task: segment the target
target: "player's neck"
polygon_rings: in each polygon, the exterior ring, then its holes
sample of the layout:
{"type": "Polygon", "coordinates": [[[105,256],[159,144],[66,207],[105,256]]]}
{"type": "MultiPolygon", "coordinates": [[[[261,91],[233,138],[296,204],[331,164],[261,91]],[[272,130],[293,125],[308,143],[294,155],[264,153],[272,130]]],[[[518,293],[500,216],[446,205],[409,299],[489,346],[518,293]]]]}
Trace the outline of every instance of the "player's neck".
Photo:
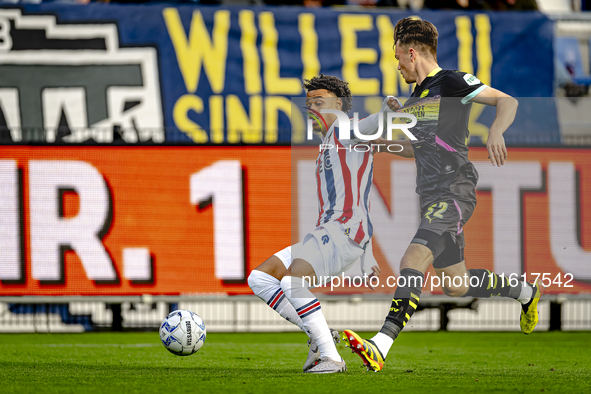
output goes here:
{"type": "Polygon", "coordinates": [[[329,128],[325,130],[323,129],[322,128],[321,133],[323,137],[324,138],[328,132],[333,126],[336,121],[336,120],[327,127],[329,128]]]}
{"type": "Polygon", "coordinates": [[[429,75],[432,71],[438,68],[439,68],[439,66],[436,61],[432,60],[425,60],[425,62],[421,62],[421,63],[417,65],[417,74],[418,76],[416,81],[417,85],[421,85],[423,82],[429,75]]]}

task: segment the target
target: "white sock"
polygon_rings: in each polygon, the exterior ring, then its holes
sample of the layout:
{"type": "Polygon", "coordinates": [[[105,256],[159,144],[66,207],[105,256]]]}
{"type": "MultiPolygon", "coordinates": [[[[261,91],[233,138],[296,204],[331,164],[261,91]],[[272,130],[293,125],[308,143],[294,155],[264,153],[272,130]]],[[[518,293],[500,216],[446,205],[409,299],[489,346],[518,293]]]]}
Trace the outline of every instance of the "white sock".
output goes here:
{"type": "Polygon", "coordinates": [[[280,281],[271,275],[258,270],[253,270],[248,278],[248,283],[254,294],[265,302],[281,316],[290,322],[296,325],[305,332],[304,328],[304,324],[287,298],[285,297],[280,285],[280,281]]]}
{"type": "Polygon", "coordinates": [[[521,291],[519,296],[517,299],[520,303],[525,304],[529,302],[532,299],[533,295],[533,287],[526,283],[523,283],[521,291]]]}
{"type": "Polygon", "coordinates": [[[378,332],[371,340],[373,341],[378,348],[382,354],[384,358],[386,357],[390,349],[394,342],[392,338],[385,334],[380,332],[378,332]]]}
{"type": "Polygon", "coordinates": [[[342,359],[337,350],[333,340],[332,336],[321,309],[319,301],[309,289],[309,284],[301,278],[297,277],[287,276],[281,280],[281,287],[286,297],[293,306],[304,324],[304,328],[312,340],[315,340],[320,352],[321,357],[328,357],[335,361],[341,361],[342,359]]]}

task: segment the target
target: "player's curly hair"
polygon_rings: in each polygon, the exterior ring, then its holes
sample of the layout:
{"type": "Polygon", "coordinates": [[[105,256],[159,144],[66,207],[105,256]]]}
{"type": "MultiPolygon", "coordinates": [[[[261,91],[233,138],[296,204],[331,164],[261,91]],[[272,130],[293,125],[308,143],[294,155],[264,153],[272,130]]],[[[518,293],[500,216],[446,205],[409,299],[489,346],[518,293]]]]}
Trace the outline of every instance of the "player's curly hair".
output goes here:
{"type": "Polygon", "coordinates": [[[304,84],[303,86],[308,92],[315,90],[324,89],[332,93],[337,97],[342,99],[342,112],[348,113],[352,108],[352,95],[347,82],[344,81],[334,76],[321,74],[309,80],[304,80],[304,84]]]}
{"type": "Polygon", "coordinates": [[[407,17],[399,20],[394,30],[394,43],[396,46],[399,41],[401,45],[409,45],[418,47],[419,50],[431,53],[436,60],[438,39],[438,32],[435,26],[431,23],[427,21],[412,19],[407,17]]]}

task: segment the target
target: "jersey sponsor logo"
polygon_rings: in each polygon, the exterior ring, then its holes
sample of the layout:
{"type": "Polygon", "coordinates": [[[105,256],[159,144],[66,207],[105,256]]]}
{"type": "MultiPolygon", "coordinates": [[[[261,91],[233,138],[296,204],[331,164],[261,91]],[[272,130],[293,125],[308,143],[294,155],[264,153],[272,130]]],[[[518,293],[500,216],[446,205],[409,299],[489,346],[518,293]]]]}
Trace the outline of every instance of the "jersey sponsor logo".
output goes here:
{"type": "Polygon", "coordinates": [[[481,82],[478,78],[473,75],[469,74],[465,74],[463,77],[466,83],[470,86],[476,85],[481,83],[481,82]]]}
{"type": "Polygon", "coordinates": [[[429,93],[429,89],[426,89],[421,93],[420,98],[422,98],[426,97],[429,93]]]}
{"type": "Polygon", "coordinates": [[[417,104],[404,108],[403,110],[404,112],[409,113],[413,115],[417,118],[421,119],[425,118],[425,105],[417,104]]]}
{"type": "Polygon", "coordinates": [[[95,24],[71,23],[57,23],[55,15],[24,15],[18,9],[2,9],[0,13],[0,74],[7,83],[0,85],[0,127],[9,128],[12,142],[42,141],[47,142],[68,142],[77,143],[89,140],[106,143],[112,142],[115,136],[128,143],[149,141],[159,143],[164,142],[163,118],[156,47],[120,47],[118,27],[115,23],[95,24]],[[36,41],[28,39],[32,35],[45,38],[36,41]]]}

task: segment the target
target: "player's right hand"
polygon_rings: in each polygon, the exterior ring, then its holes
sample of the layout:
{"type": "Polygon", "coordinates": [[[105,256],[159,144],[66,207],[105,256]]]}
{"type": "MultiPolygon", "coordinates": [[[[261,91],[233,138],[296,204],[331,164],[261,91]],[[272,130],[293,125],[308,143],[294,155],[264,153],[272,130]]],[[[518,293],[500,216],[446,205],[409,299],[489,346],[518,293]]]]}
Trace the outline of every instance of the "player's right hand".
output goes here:
{"type": "Polygon", "coordinates": [[[488,139],[487,144],[487,148],[490,160],[492,165],[499,167],[503,165],[507,159],[507,151],[503,135],[500,133],[490,133],[488,139]]]}
{"type": "Polygon", "coordinates": [[[381,272],[380,268],[377,264],[373,266],[372,267],[372,272],[367,278],[367,285],[370,289],[375,291],[375,289],[371,284],[371,278],[374,277],[379,277],[381,272]]]}

